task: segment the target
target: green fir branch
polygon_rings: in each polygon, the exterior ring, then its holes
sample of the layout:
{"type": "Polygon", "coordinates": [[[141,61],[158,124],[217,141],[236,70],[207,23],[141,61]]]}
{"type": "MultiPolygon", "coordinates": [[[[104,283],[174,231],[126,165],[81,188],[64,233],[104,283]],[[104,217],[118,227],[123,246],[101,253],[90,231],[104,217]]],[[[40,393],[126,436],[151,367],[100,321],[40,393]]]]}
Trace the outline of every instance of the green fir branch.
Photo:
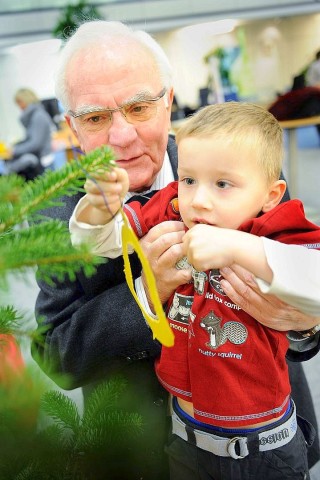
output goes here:
{"type": "Polygon", "coordinates": [[[21,471],[20,471],[18,475],[16,475],[15,480],[33,480],[36,478],[40,478],[36,476],[39,474],[39,471],[36,465],[36,462],[33,462],[27,466],[21,471]]]}
{"type": "Polygon", "coordinates": [[[39,266],[39,276],[47,281],[52,283],[51,277],[54,276],[61,282],[67,275],[72,281],[75,277],[75,272],[83,269],[85,274],[90,277],[95,271],[95,267],[106,260],[91,253],[89,244],[82,244],[76,249],[71,245],[69,232],[66,224],[60,221],[52,220],[33,225],[24,229],[10,231],[0,237],[0,277],[6,276],[9,271],[25,272],[28,268],[39,266]]]}
{"type": "Polygon", "coordinates": [[[23,318],[17,313],[13,306],[0,306],[0,330],[1,334],[11,334],[18,328],[19,322],[17,322],[23,318]]]}
{"type": "Polygon", "coordinates": [[[45,472],[50,472],[50,480],[80,480],[81,477],[73,476],[70,472],[76,462],[73,443],[66,441],[66,430],[63,426],[56,424],[51,424],[39,432],[36,438],[36,441],[39,446],[37,450],[38,465],[37,466],[40,473],[36,478],[44,478],[40,475],[45,475],[45,472]]]}
{"type": "MultiPolygon", "coordinates": [[[[25,422],[29,414],[36,410],[35,406],[38,389],[34,390],[33,395],[25,395],[25,389],[20,390],[18,384],[13,393],[18,398],[14,401],[10,390],[9,398],[5,398],[5,390],[3,390],[4,399],[0,399],[0,442],[1,446],[0,465],[0,477],[9,480],[36,478],[44,480],[102,480],[113,477],[117,463],[113,461],[113,456],[122,452],[131,451],[133,442],[137,443],[143,427],[142,417],[135,413],[124,412],[120,408],[107,410],[107,405],[112,404],[115,397],[122,392],[124,384],[121,378],[111,380],[112,385],[108,389],[108,384],[100,391],[99,398],[104,391],[106,403],[106,410],[100,412],[92,424],[84,424],[75,402],[62,392],[54,391],[47,391],[41,395],[40,405],[42,410],[48,417],[51,423],[42,429],[32,428],[32,424],[25,427],[25,422]],[[19,400],[25,402],[20,406],[19,400]],[[113,399],[108,399],[109,393],[113,399]]],[[[89,404],[95,398],[91,396],[88,400],[89,404]]]]}
{"type": "Polygon", "coordinates": [[[118,408],[119,399],[124,392],[127,384],[126,380],[121,377],[115,376],[107,382],[99,384],[92,392],[88,398],[82,420],[84,427],[94,424],[99,415],[107,410],[118,408]]]}
{"type": "Polygon", "coordinates": [[[15,174],[11,174],[7,176],[0,176],[0,218],[2,218],[1,211],[6,209],[6,202],[13,203],[17,202],[20,196],[22,190],[25,184],[25,180],[22,177],[15,174]]]}
{"type": "Polygon", "coordinates": [[[101,383],[91,394],[87,400],[86,404],[86,408],[83,413],[81,435],[78,440],[78,448],[86,452],[99,451],[107,447],[115,449],[123,447],[123,438],[129,439],[133,439],[141,434],[143,426],[142,417],[136,413],[126,412],[121,410],[121,400],[125,394],[127,383],[123,377],[115,376],[107,382],[101,383]]]}
{"type": "Polygon", "coordinates": [[[42,408],[46,414],[54,420],[55,424],[59,425],[65,429],[70,429],[73,433],[77,433],[79,431],[81,423],[81,419],[76,405],[74,401],[70,398],[58,391],[49,391],[44,394],[41,402],[42,408]]]}
{"type": "Polygon", "coordinates": [[[141,415],[135,413],[120,411],[107,411],[100,414],[95,420],[93,424],[82,432],[81,441],[81,446],[83,450],[89,452],[93,450],[98,452],[107,447],[109,452],[111,448],[115,450],[128,443],[137,439],[143,430],[143,423],[141,415]],[[124,438],[126,439],[124,443],[124,438]]]}
{"type": "MultiPolygon", "coordinates": [[[[39,370],[34,371],[28,369],[9,386],[0,384],[0,479],[13,480],[27,480],[37,478],[44,480],[98,480],[113,478],[118,466],[118,456],[123,452],[131,453],[133,443],[144,428],[141,416],[121,409],[121,403],[126,393],[126,381],[117,377],[102,385],[90,396],[83,416],[79,412],[76,403],[60,391],[50,390],[51,385],[45,384],[39,370]],[[44,419],[45,426],[39,429],[39,420],[44,419]]],[[[60,221],[45,219],[41,211],[55,205],[61,205],[59,198],[83,190],[84,178],[109,169],[114,159],[112,151],[105,147],[73,161],[56,171],[48,171],[34,181],[22,183],[20,178],[14,175],[0,178],[0,290],[8,283],[8,273],[21,276],[30,268],[37,269],[37,275],[54,287],[56,279],[61,282],[67,275],[72,281],[80,268],[86,276],[91,275],[99,264],[105,260],[93,255],[90,250],[90,245],[81,245],[76,250],[72,247],[67,225],[60,221]],[[25,220],[32,222],[23,229],[21,225],[25,220]]],[[[12,306],[0,307],[0,333],[11,333],[16,336],[29,334],[18,327],[22,318],[12,306]]],[[[38,319],[39,327],[36,332],[30,332],[29,337],[43,340],[45,331],[51,327],[38,319]]],[[[64,383],[69,384],[66,377],[64,383]]]]}
{"type": "Polygon", "coordinates": [[[69,162],[59,169],[54,171],[48,170],[42,175],[32,181],[26,182],[17,198],[10,202],[7,202],[6,208],[1,208],[0,223],[0,233],[5,232],[15,226],[20,224],[27,219],[32,219],[40,210],[60,204],[57,199],[64,195],[70,196],[83,189],[84,178],[98,171],[107,171],[113,163],[115,159],[113,152],[110,148],[105,146],[80,157],[69,162]]]}
{"type": "MultiPolygon", "coordinates": [[[[13,307],[14,306],[0,306],[0,334],[6,334],[13,335],[17,338],[18,342],[27,339],[31,342],[33,341],[40,345],[44,343],[45,333],[50,329],[50,325],[44,323],[35,330],[28,328],[27,324],[23,330],[20,325],[22,319],[26,320],[22,315],[17,312],[13,307]],[[11,309],[14,314],[10,315],[11,309]]],[[[0,348],[1,346],[1,337],[0,339],[0,348]]],[[[31,318],[33,324],[33,318],[31,318]]]]}

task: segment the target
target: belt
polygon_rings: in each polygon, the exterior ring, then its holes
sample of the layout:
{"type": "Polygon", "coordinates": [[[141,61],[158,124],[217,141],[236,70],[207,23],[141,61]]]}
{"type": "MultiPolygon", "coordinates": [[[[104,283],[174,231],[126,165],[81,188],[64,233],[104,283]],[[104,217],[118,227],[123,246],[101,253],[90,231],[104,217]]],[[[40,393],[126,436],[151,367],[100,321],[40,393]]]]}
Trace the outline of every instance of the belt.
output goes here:
{"type": "MultiPolygon", "coordinates": [[[[172,432],[184,440],[197,446],[197,447],[221,457],[230,457],[234,459],[241,459],[249,455],[248,441],[248,437],[242,436],[235,436],[231,438],[222,437],[217,435],[196,429],[184,423],[173,409],[172,414],[172,432]]],[[[270,429],[253,433],[258,437],[259,449],[260,452],[276,449],[290,442],[296,434],[297,429],[296,408],[292,401],[293,409],[289,418],[280,425],[270,429]]]]}

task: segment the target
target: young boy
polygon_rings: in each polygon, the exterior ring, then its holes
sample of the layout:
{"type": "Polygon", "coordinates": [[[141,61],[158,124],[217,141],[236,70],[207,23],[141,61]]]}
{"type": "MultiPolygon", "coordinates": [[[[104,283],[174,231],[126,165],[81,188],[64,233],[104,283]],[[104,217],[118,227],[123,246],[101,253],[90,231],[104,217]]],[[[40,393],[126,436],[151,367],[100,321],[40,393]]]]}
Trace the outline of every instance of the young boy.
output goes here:
{"type": "MultiPolygon", "coordinates": [[[[186,257],[176,268],[192,268],[193,282],[179,287],[167,303],[167,317],[175,335],[174,348],[162,347],[162,353],[155,366],[159,380],[172,396],[172,440],[167,448],[170,462],[171,479],[192,480],[196,478],[220,480],[309,478],[305,439],[297,423],[295,408],[290,396],[290,387],[285,356],[288,346],[287,334],[264,327],[228,299],[223,290],[219,269],[237,263],[269,283],[272,278],[272,271],[266,259],[264,248],[265,237],[282,242],[320,248],[320,228],[306,220],[301,202],[297,200],[279,204],[286,188],[285,182],[279,178],[283,153],[282,130],[273,116],[261,107],[233,102],[205,107],[188,120],[177,134],[179,161],[179,180],[160,191],[143,207],[136,201],[125,206],[125,211],[136,234],[141,238],[153,226],[165,220],[182,220],[187,228],[183,241],[186,257]]],[[[98,185],[88,179],[85,185],[87,195],[79,202],[70,223],[74,244],[88,236],[95,240],[97,254],[111,257],[121,254],[120,219],[114,218],[128,189],[127,174],[123,169],[116,168],[103,178],[98,178],[98,185]],[[94,228],[109,223],[108,228],[94,228]]],[[[304,432],[311,426],[301,419],[297,419],[304,432]]]]}

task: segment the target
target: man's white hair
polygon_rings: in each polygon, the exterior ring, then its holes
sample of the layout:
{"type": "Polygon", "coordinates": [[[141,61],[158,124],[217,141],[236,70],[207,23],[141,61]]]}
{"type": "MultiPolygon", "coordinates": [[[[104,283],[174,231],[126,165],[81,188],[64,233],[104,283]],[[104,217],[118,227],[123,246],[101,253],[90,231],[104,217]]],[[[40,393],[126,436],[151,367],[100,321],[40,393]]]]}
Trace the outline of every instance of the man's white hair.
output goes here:
{"type": "Polygon", "coordinates": [[[172,86],[172,68],[168,59],[165,53],[156,40],[147,33],[141,30],[134,30],[124,23],[112,21],[94,20],[83,23],[67,41],[61,51],[55,75],[55,94],[62,104],[66,111],[70,109],[66,80],[66,70],[69,63],[73,56],[83,49],[87,49],[89,45],[97,45],[106,44],[119,38],[128,39],[139,43],[151,52],[159,71],[162,84],[169,90],[172,86]]]}

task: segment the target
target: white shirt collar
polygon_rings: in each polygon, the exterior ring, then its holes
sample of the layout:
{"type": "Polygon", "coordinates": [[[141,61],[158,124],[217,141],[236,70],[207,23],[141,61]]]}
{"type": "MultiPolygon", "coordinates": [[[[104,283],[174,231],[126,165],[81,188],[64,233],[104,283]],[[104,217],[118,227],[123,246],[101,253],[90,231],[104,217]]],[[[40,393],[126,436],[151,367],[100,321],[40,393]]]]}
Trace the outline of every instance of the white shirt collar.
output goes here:
{"type": "Polygon", "coordinates": [[[151,187],[147,190],[142,192],[129,192],[125,197],[124,201],[126,202],[130,198],[135,195],[141,195],[151,192],[149,191],[159,190],[163,188],[171,182],[174,181],[174,177],[169,157],[167,151],[165,154],[163,165],[151,187]]]}

